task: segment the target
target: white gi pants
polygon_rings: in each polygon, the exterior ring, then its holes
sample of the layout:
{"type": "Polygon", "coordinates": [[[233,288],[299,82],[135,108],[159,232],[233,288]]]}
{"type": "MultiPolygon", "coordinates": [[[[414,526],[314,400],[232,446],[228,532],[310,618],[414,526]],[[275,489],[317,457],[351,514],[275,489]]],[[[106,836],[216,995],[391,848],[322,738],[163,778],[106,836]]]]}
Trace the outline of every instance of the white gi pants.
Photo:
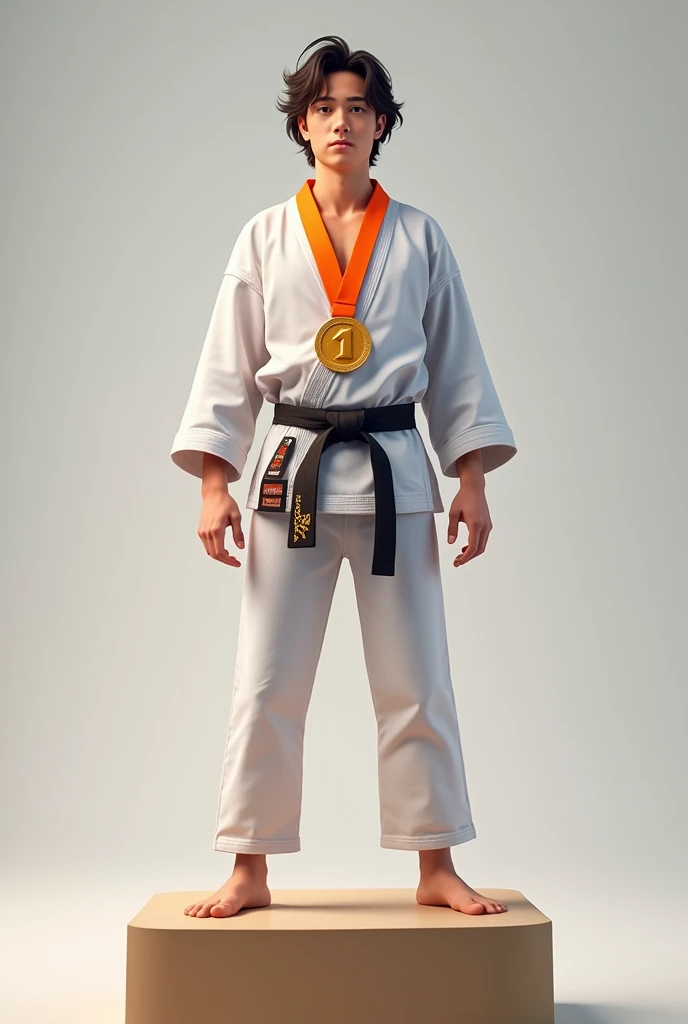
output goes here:
{"type": "Polygon", "coordinates": [[[419,850],[458,845],[476,836],[469,803],[449,659],[434,512],[397,513],[395,576],[371,575],[375,515],[317,512],[317,542],[313,548],[287,548],[288,514],[256,511],[252,514],[247,538],[236,664],[213,850],[226,852],[269,854],[299,852],[304,726],[336,582],[343,557],[349,559],[353,577],[367,673],[378,726],[378,781],[382,848],[419,850]]]}

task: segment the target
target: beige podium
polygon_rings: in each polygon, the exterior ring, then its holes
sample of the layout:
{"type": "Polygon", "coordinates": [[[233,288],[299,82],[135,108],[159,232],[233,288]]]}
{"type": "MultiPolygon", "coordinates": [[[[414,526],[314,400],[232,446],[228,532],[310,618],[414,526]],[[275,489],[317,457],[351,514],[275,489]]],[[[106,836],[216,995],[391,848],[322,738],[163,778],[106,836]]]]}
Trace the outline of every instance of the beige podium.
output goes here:
{"type": "Polygon", "coordinates": [[[479,889],[480,893],[505,902],[510,909],[499,914],[466,915],[446,907],[419,906],[413,889],[274,890],[270,907],[245,910],[230,918],[197,918],[184,915],[184,907],[212,892],[180,891],[155,894],[127,926],[126,1024],[408,1024],[554,1024],[552,922],[515,889],[479,889]]]}

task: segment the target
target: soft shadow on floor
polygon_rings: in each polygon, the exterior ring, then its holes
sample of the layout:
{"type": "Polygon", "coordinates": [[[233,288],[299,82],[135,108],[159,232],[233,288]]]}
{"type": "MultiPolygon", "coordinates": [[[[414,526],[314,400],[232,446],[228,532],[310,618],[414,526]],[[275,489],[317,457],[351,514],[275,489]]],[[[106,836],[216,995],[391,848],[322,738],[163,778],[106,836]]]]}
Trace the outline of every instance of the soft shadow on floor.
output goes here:
{"type": "Polygon", "coordinates": [[[581,1004],[557,1003],[555,1007],[555,1024],[686,1024],[688,1016],[685,1008],[670,1009],[665,1007],[641,1006],[634,1006],[618,1004],[581,1004]]]}

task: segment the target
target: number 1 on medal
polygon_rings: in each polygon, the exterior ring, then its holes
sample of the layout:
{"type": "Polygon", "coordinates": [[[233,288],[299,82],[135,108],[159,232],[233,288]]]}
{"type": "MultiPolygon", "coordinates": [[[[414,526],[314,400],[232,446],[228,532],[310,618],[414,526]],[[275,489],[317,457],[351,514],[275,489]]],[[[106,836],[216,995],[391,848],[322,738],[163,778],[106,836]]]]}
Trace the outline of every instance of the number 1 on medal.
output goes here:
{"type": "Polygon", "coordinates": [[[355,318],[340,316],[326,321],[319,329],[314,342],[315,354],[322,364],[337,372],[345,372],[357,368],[367,359],[371,349],[371,339],[365,325],[355,318]]]}
{"type": "Polygon", "coordinates": [[[339,340],[340,344],[339,352],[335,358],[350,360],[353,358],[353,333],[351,327],[342,327],[337,333],[333,335],[332,340],[335,341],[339,340]]]}

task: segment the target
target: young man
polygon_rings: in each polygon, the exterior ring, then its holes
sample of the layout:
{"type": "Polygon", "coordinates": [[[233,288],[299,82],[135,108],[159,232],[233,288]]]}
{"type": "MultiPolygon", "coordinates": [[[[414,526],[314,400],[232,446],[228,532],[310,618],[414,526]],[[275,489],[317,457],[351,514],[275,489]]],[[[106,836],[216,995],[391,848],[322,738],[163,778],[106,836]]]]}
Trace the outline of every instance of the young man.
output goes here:
{"type": "Polygon", "coordinates": [[[325,43],[293,75],[285,72],[287,131],[302,147],[315,173],[294,196],[255,215],[241,230],[225,271],[183,418],[170,455],[177,466],[202,479],[203,504],[198,532],[209,556],[235,567],[242,563],[224,547],[227,526],[239,550],[245,545],[240,509],[227,487],[241,476],[264,398],[276,407],[251,482],[246,506],[254,511],[250,523],[233,692],[213,849],[236,854],[232,876],[211,898],[184,908],[191,916],[224,916],[269,903],[266,854],[299,851],[304,724],[337,576],[344,557],[352,570],[367,671],[377,718],[381,847],[419,851],[418,901],[472,914],[503,912],[507,905],[474,892],[454,871],[450,848],[476,837],[468,796],[450,669],[434,513],[444,511],[435,474],[415,423],[415,405],[420,402],[443,474],[461,481],[449,511],[448,542],[455,542],[461,520],[467,524],[470,540],[453,562],[459,566],[483,552],[492,526],[485,496],[485,473],[506,463],[517,451],[486,364],[453,251],[435,219],[389,197],[368,171],[401,115],[385,68],[367,51],[352,52],[338,35],[314,40],[325,43]]]}

